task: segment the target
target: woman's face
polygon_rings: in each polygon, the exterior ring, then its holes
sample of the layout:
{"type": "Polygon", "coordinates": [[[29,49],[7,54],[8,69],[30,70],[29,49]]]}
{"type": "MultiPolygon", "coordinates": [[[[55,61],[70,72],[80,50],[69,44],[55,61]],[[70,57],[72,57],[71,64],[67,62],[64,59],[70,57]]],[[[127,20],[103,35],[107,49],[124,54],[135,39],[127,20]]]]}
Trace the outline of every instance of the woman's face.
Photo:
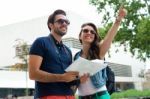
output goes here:
{"type": "Polygon", "coordinates": [[[96,32],[91,26],[87,25],[88,26],[84,26],[81,31],[80,40],[82,41],[82,45],[84,43],[88,44],[87,43],[91,44],[94,40],[96,32]]]}

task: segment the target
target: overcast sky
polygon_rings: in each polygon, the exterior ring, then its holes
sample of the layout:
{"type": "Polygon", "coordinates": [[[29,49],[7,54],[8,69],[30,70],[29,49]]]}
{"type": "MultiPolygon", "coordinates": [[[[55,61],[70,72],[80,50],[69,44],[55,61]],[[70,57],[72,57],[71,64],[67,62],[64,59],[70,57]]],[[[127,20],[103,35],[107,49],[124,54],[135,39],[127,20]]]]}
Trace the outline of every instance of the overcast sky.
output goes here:
{"type": "Polygon", "coordinates": [[[96,22],[95,20],[97,19],[98,21],[98,15],[94,6],[90,5],[89,4],[89,0],[0,0],[0,26],[1,26],[17,22],[24,20],[30,19],[46,15],[47,15],[51,14],[49,13],[57,9],[63,9],[67,11],[72,11],[78,14],[88,18],[92,19],[96,22]]]}

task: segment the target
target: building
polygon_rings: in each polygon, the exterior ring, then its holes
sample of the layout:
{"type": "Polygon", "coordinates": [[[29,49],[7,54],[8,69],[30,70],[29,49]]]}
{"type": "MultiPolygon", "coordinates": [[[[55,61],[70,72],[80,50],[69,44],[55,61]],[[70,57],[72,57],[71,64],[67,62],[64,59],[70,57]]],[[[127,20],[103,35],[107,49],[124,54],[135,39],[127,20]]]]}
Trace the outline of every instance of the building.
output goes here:
{"type": "Polygon", "coordinates": [[[148,69],[145,74],[146,75],[144,75],[146,79],[143,83],[143,88],[146,89],[150,89],[150,69],[148,69]]]}
{"type": "Polygon", "coordinates": [[[26,90],[28,90],[28,95],[33,95],[32,90],[33,92],[34,86],[34,81],[30,80],[28,76],[28,72],[24,71],[18,71],[4,70],[0,70],[0,98],[3,98],[9,95],[25,96],[26,94],[26,90]]]}

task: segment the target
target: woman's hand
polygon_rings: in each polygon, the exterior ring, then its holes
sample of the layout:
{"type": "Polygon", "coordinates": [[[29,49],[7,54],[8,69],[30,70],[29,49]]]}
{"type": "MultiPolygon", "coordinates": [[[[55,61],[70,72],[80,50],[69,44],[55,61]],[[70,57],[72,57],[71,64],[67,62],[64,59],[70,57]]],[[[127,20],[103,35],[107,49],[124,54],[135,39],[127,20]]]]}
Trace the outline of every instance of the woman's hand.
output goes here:
{"type": "Polygon", "coordinates": [[[90,77],[88,73],[84,74],[80,77],[80,83],[85,83],[88,79],[90,77]]]}
{"type": "Polygon", "coordinates": [[[118,15],[116,19],[116,21],[120,21],[119,22],[127,15],[127,11],[122,5],[119,9],[118,15]]]}

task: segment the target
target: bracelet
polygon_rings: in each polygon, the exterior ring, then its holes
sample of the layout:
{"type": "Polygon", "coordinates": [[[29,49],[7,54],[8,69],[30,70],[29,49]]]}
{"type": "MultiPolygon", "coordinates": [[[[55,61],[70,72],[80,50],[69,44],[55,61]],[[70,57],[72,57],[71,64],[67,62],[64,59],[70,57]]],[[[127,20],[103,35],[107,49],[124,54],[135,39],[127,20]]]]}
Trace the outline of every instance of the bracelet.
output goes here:
{"type": "Polygon", "coordinates": [[[80,82],[81,84],[80,80],[81,79],[77,79],[76,85],[79,86],[80,82]]]}
{"type": "Polygon", "coordinates": [[[79,86],[80,82],[80,79],[78,77],[77,79],[70,82],[69,83],[70,85],[74,85],[79,86]]]}

